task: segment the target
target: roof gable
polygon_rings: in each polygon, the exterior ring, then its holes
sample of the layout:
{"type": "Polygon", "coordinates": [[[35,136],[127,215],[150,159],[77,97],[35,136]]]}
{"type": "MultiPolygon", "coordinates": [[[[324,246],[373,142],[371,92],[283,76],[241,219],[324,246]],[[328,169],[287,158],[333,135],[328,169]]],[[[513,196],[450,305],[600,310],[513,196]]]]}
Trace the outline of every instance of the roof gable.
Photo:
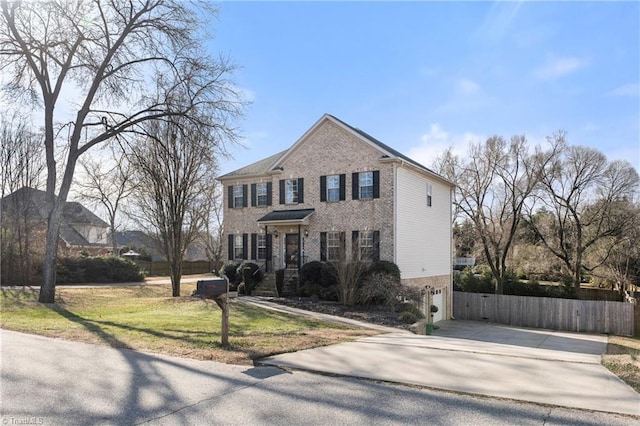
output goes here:
{"type": "Polygon", "coordinates": [[[290,157],[308,140],[310,135],[314,132],[321,126],[328,121],[333,123],[358,139],[379,151],[381,155],[381,159],[398,160],[411,165],[422,172],[434,176],[452,186],[454,185],[438,174],[387,145],[361,130],[348,124],[332,115],[326,113],[298,139],[289,149],[273,155],[264,159],[219,177],[218,180],[224,180],[236,177],[246,177],[256,175],[263,175],[280,170],[290,157]]]}
{"type": "MultiPolygon", "coordinates": [[[[25,211],[31,220],[38,221],[46,221],[48,216],[47,211],[47,193],[43,191],[28,187],[23,187],[6,196],[2,200],[2,206],[3,210],[12,211],[17,209],[22,215],[25,211]]],[[[107,223],[81,204],[81,203],[68,201],[63,205],[62,222],[65,224],[82,224],[103,227],[109,227],[107,223]]]]}

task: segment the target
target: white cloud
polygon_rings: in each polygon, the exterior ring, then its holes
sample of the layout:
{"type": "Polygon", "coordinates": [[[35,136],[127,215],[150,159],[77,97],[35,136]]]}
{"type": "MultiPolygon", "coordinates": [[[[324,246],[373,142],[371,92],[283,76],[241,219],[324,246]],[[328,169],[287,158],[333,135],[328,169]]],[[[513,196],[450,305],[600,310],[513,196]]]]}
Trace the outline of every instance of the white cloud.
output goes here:
{"type": "Polygon", "coordinates": [[[618,87],[606,93],[607,96],[628,96],[635,97],[640,96],[640,84],[636,83],[630,83],[618,87]]]}
{"type": "Polygon", "coordinates": [[[450,133],[446,131],[437,123],[432,123],[428,132],[424,133],[417,144],[407,152],[408,156],[419,163],[428,167],[432,167],[436,158],[441,155],[446,149],[451,148],[453,153],[462,157],[466,157],[468,149],[468,143],[472,141],[477,142],[487,138],[482,135],[471,132],[455,133],[450,133]]]}
{"type": "Polygon", "coordinates": [[[461,95],[472,95],[480,92],[480,85],[473,81],[469,79],[465,78],[460,78],[456,83],[456,92],[461,95]]]}
{"type": "Polygon", "coordinates": [[[534,76],[540,79],[547,80],[552,80],[575,72],[587,66],[590,62],[588,58],[566,57],[561,58],[555,58],[547,60],[545,64],[534,70],[534,76]]]}

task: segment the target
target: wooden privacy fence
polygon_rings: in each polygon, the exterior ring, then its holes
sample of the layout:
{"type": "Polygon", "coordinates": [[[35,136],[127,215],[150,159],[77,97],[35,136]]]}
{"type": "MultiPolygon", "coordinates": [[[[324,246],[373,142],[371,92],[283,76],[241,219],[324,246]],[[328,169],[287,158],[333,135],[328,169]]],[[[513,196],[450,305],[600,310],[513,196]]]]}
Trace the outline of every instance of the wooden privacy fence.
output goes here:
{"type": "Polygon", "coordinates": [[[630,303],[606,301],[598,301],[534,297],[458,292],[454,292],[453,301],[453,314],[456,319],[482,321],[518,326],[570,331],[613,334],[630,336],[634,334],[634,305],[630,303]]]}

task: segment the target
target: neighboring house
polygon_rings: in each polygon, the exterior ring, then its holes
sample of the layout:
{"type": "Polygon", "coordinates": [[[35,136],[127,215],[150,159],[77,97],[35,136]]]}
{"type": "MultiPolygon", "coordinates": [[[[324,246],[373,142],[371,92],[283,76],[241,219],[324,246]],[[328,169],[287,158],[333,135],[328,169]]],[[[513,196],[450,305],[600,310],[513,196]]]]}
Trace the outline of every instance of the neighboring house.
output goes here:
{"type": "MultiPolygon", "coordinates": [[[[151,261],[165,261],[166,257],[163,253],[159,242],[151,236],[142,231],[134,230],[120,231],[116,232],[116,240],[120,251],[120,255],[125,251],[130,249],[141,252],[151,257],[151,261]]],[[[195,241],[188,246],[184,257],[184,261],[208,261],[206,249],[202,243],[195,241]]]]}
{"type": "Polygon", "coordinates": [[[150,256],[152,261],[160,261],[165,260],[165,257],[161,251],[157,241],[143,231],[131,230],[127,231],[116,231],[116,241],[121,253],[127,250],[132,249],[136,251],[142,252],[146,255],[150,256]]]}
{"type": "Polygon", "coordinates": [[[386,260],[395,262],[400,269],[403,283],[419,287],[430,286],[440,310],[437,319],[450,317],[452,289],[452,261],[451,212],[453,183],[365,133],[326,113],[289,149],[219,177],[225,187],[224,222],[226,245],[225,258],[231,261],[247,260],[258,263],[268,272],[279,269],[296,272],[305,262],[337,260],[344,253],[349,260],[386,260]]]}
{"type": "MultiPolygon", "coordinates": [[[[77,202],[65,202],[61,219],[59,247],[68,254],[79,254],[82,250],[94,255],[109,253],[111,246],[109,236],[109,225],[81,204],[77,202]]],[[[2,198],[2,213],[8,217],[25,219],[31,228],[38,228],[47,229],[47,200],[46,192],[28,187],[24,187],[2,198]]]]}

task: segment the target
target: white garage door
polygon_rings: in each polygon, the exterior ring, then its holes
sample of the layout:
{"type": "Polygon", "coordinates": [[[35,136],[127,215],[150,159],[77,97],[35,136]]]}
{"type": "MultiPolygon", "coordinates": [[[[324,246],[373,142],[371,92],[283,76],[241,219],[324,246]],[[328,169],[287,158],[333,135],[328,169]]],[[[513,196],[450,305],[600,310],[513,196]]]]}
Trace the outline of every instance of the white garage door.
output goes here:
{"type": "Polygon", "coordinates": [[[434,323],[443,320],[445,317],[445,312],[446,306],[444,294],[444,289],[438,289],[433,291],[434,292],[432,301],[434,305],[438,307],[438,312],[434,313],[433,320],[434,323]]]}

